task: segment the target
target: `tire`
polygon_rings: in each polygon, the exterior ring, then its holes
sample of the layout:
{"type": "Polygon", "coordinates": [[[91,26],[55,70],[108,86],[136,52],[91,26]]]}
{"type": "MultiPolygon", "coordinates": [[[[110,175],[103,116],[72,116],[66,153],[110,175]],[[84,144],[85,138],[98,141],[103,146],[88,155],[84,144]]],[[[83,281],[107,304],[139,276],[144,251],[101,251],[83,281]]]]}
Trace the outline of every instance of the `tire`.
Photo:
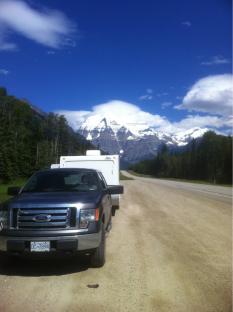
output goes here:
{"type": "Polygon", "coordinates": [[[112,227],[112,215],[111,213],[110,217],[106,230],[107,234],[108,233],[111,231],[112,227]]]}
{"type": "Polygon", "coordinates": [[[116,212],[116,210],[119,210],[120,208],[120,206],[118,205],[113,205],[112,208],[112,216],[115,216],[116,212]]]}
{"type": "Polygon", "coordinates": [[[114,206],[113,206],[111,211],[111,215],[114,216],[115,216],[116,212],[116,210],[114,206]]]}
{"type": "Polygon", "coordinates": [[[100,244],[98,248],[96,248],[94,252],[91,256],[91,266],[95,268],[97,268],[102,267],[105,263],[105,252],[106,242],[106,238],[104,226],[103,224],[102,229],[102,235],[100,244]]]}

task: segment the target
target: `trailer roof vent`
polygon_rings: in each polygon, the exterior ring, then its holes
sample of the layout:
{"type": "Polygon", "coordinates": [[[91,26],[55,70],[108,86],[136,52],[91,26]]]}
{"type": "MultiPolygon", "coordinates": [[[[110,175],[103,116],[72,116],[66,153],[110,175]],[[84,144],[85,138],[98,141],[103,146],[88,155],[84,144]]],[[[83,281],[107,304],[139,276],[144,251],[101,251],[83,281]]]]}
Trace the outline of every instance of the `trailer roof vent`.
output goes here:
{"type": "Polygon", "coordinates": [[[101,151],[99,150],[87,150],[86,152],[86,156],[100,156],[101,155],[101,151]]]}

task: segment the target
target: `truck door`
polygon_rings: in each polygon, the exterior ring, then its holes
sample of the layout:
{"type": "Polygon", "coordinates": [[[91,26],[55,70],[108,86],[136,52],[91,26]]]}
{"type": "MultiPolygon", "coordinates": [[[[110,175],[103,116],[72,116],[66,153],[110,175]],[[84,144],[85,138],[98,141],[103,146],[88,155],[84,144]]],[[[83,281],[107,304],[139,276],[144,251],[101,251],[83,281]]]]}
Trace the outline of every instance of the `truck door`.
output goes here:
{"type": "MultiPolygon", "coordinates": [[[[111,195],[107,193],[104,197],[103,201],[105,202],[103,203],[105,208],[105,216],[106,224],[107,226],[109,222],[111,217],[112,213],[111,211],[112,207],[111,195]]],[[[106,189],[107,191],[107,185],[105,180],[101,172],[98,172],[99,177],[100,179],[101,185],[105,191],[106,189]]]]}

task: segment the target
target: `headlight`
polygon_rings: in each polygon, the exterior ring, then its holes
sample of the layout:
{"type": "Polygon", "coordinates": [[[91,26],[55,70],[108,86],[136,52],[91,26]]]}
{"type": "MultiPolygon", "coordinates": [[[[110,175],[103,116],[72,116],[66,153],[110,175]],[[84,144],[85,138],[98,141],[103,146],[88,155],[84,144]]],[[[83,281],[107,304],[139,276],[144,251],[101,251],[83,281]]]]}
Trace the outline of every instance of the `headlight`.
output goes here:
{"type": "Polygon", "coordinates": [[[85,229],[89,227],[88,226],[90,222],[94,222],[99,220],[99,210],[97,209],[81,209],[80,212],[80,220],[79,225],[81,229],[85,229]]]}
{"type": "Polygon", "coordinates": [[[8,221],[8,211],[6,211],[0,210],[0,231],[5,228],[7,227],[8,221]]]}

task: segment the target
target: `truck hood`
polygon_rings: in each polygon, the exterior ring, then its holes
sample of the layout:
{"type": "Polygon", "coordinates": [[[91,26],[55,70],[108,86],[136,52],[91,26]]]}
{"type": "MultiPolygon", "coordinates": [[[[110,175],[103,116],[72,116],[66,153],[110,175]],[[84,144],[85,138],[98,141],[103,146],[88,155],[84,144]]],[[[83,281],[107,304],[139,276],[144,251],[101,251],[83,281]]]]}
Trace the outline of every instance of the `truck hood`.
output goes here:
{"type": "Polygon", "coordinates": [[[80,207],[95,208],[100,202],[102,196],[101,192],[84,192],[80,193],[74,192],[50,192],[46,193],[44,192],[42,193],[24,193],[20,194],[9,201],[8,204],[11,208],[31,208],[36,207],[34,208],[43,207],[63,207],[68,205],[71,206],[75,206],[79,205],[80,207]]]}

